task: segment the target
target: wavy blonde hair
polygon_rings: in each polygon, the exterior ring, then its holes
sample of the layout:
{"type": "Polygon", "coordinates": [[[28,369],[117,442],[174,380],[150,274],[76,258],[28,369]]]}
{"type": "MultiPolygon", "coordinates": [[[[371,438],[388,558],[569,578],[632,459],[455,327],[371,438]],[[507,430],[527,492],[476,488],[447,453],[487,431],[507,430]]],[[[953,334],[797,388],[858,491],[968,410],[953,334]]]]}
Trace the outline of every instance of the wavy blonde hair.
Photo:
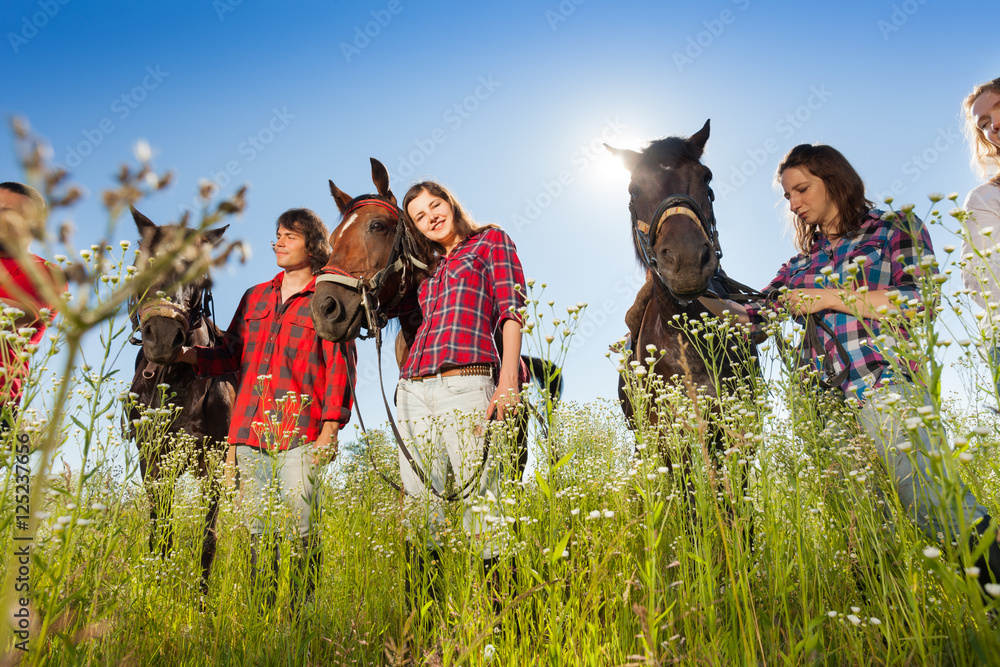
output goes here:
{"type": "Polygon", "coordinates": [[[972,115],[972,107],[978,97],[987,92],[992,92],[1000,95],[1000,77],[976,86],[963,102],[963,110],[965,118],[965,129],[972,155],[972,168],[983,177],[1000,185],[1000,148],[988,142],[983,134],[976,125],[976,120],[972,115]]]}

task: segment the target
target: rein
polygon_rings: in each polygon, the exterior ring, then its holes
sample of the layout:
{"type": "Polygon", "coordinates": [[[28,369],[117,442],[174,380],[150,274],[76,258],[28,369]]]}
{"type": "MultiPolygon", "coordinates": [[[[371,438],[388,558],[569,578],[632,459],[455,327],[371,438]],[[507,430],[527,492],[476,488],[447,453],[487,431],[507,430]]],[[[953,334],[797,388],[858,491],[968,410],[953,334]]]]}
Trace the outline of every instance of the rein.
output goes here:
{"type": "MultiPolygon", "coordinates": [[[[805,343],[815,352],[823,356],[823,371],[830,380],[818,379],[819,385],[824,389],[838,388],[849,376],[850,357],[845,347],[833,330],[818,313],[812,313],[806,317],[806,323],[803,335],[805,343]],[[833,340],[843,368],[839,373],[835,372],[833,362],[819,338],[818,330],[822,330],[833,340]]],[[[778,300],[778,290],[763,294],[725,275],[720,268],[713,276],[711,282],[717,285],[719,289],[710,289],[705,295],[721,300],[728,300],[740,303],[755,301],[774,302],[778,300]]],[[[778,344],[782,346],[786,345],[783,339],[779,338],[778,344]]]]}
{"type": "MultiPolygon", "coordinates": [[[[373,336],[376,342],[379,378],[379,385],[389,423],[397,445],[410,467],[424,486],[440,499],[447,502],[454,502],[468,498],[474,490],[473,484],[479,480],[485,468],[491,446],[491,440],[487,429],[484,439],[482,459],[477,469],[460,489],[447,494],[438,491],[427,475],[419,465],[407,447],[395,421],[385,393],[381,357],[381,329],[377,327],[373,336]]],[[[380,469],[374,457],[374,452],[361,413],[354,387],[354,378],[350,377],[350,368],[348,367],[349,384],[362,434],[369,443],[369,457],[370,465],[389,486],[399,493],[406,494],[405,490],[380,469]]],[[[342,355],[346,354],[344,343],[340,343],[342,355]]]]}

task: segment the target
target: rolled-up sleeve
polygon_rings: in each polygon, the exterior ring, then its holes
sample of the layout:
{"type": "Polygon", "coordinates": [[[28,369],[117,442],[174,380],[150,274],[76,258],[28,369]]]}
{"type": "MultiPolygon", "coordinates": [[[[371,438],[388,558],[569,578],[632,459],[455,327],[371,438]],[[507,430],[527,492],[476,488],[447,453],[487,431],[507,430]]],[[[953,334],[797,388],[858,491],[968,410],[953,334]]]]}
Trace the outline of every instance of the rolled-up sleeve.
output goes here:
{"type": "Polygon", "coordinates": [[[925,256],[933,256],[934,252],[926,225],[916,216],[897,214],[887,241],[887,252],[891,262],[890,287],[900,292],[901,296],[914,305],[913,301],[922,302],[920,281],[924,276],[936,274],[938,269],[932,263],[925,267],[921,266],[921,259],[925,256]]]}
{"type": "Polygon", "coordinates": [[[322,421],[337,421],[342,429],[348,423],[352,408],[353,383],[356,379],[356,362],[357,358],[356,347],[353,342],[340,344],[324,340],[321,344],[322,351],[325,362],[325,391],[323,392],[321,417],[322,421]]]}
{"type": "Polygon", "coordinates": [[[492,288],[499,312],[498,326],[502,325],[505,320],[512,319],[523,325],[525,320],[519,310],[526,302],[524,273],[513,243],[509,236],[501,230],[495,229],[489,231],[494,240],[491,246],[489,273],[492,288]]]}

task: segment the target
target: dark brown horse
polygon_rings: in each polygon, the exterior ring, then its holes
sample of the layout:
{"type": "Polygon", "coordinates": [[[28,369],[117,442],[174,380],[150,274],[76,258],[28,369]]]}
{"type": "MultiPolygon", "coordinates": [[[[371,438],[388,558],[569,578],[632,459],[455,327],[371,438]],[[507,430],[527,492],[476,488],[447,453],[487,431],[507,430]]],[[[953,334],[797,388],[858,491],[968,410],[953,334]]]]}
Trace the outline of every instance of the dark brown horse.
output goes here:
{"type": "MultiPolygon", "coordinates": [[[[696,339],[690,328],[680,324],[683,319],[698,320],[708,311],[697,299],[710,291],[717,294],[730,293],[732,283],[719,268],[721,254],[713,207],[714,196],[710,186],[712,171],[700,162],[711,128],[707,120],[703,128],[689,138],[670,137],[652,142],[643,152],[606,147],[620,157],[631,174],[629,188],[633,243],[638,260],[647,271],[648,278],[626,318],[632,340],[633,360],[644,361],[648,344],[666,352],[652,368],[667,384],[672,376],[680,376],[716,397],[732,391],[738,378],[754,378],[759,373],[753,343],[733,339],[730,344],[718,346],[723,352],[710,369],[697,349],[705,343],[696,339]]],[[[626,417],[632,422],[633,407],[625,390],[625,381],[622,376],[619,380],[619,393],[626,417]]],[[[648,420],[655,425],[659,417],[655,405],[651,401],[648,420]]],[[[722,443],[721,431],[714,429],[711,436],[715,448],[722,443]]]]}
{"type": "MultiPolygon", "coordinates": [[[[408,232],[390,187],[387,170],[378,160],[371,158],[372,178],[378,192],[353,198],[329,182],[330,190],[343,219],[330,236],[332,251],[324,275],[318,279],[311,305],[311,311],[317,334],[328,340],[344,342],[361,337],[365,328],[370,335],[394,316],[399,319],[400,331],[396,338],[396,359],[402,368],[422,319],[416,303],[416,291],[420,284],[434,269],[437,259],[422,234],[408,232]]],[[[522,355],[522,374],[531,377],[547,392],[552,406],[558,401],[562,386],[560,370],[537,358],[522,355]]],[[[522,421],[518,433],[516,470],[522,472],[527,462],[526,422],[522,421]]],[[[522,410],[522,420],[528,416],[522,410]]]]}
{"type": "Polygon", "coordinates": [[[128,409],[127,418],[140,455],[140,468],[150,505],[151,532],[149,542],[151,551],[159,550],[164,557],[172,550],[173,536],[170,517],[174,479],[164,479],[164,459],[176,449],[179,437],[185,434],[193,441],[193,455],[199,477],[208,480],[209,509],[205,520],[201,559],[203,592],[207,592],[208,579],[216,548],[216,523],[220,490],[218,477],[210,473],[224,455],[224,443],[231,419],[235,394],[235,375],[201,379],[190,364],[172,362],[181,346],[216,346],[222,334],[210,317],[211,283],[207,270],[190,280],[185,279],[193,266],[219,243],[227,227],[208,231],[195,238],[196,231],[176,225],[158,226],[133,208],[132,214],[140,234],[138,268],[147,269],[152,258],[162,261],[174,254],[178,254],[169,271],[132,305],[133,330],[141,332],[142,340],[131,391],[139,397],[128,409]],[[151,437],[135,424],[144,408],[162,408],[164,393],[158,385],[167,385],[166,395],[177,394],[168,400],[181,409],[164,434],[151,437]]]}

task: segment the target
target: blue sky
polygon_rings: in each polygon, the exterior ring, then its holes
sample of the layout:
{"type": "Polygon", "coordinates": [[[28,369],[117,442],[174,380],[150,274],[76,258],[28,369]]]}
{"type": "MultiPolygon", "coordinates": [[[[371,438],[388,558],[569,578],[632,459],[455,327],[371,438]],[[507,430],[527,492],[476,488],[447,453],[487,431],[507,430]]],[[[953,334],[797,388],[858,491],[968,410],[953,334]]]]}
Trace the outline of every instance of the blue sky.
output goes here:
{"type": "MultiPolygon", "coordinates": [[[[929,191],[966,193],[975,183],[961,131],[960,102],[974,84],[1000,75],[1000,54],[994,41],[970,28],[995,16],[995,2],[886,1],[823,3],[722,0],[694,3],[609,2],[600,0],[485,3],[416,1],[274,3],[228,0],[159,3],[7,0],[0,11],[4,39],[0,47],[0,115],[25,115],[92,196],[71,212],[80,247],[101,239],[107,223],[96,197],[140,137],[152,145],[157,166],[176,170],[176,184],[144,203],[141,210],[156,222],[171,221],[193,200],[199,179],[214,179],[226,194],[249,183],[249,208],[226,235],[251,242],[253,260],[217,275],[215,296],[220,325],[226,326],[244,289],[277,273],[268,245],[276,217],[288,207],[309,206],[333,228],[338,220],[326,179],[353,195],[371,191],[369,155],[385,162],[399,197],[413,181],[433,177],[451,188],[479,222],[500,222],[515,240],[527,275],[550,284],[546,294],[560,306],[589,302],[588,319],[565,367],[566,397],[582,402],[615,395],[615,371],[603,353],[624,331],[623,316],[640,279],[630,244],[625,170],[599,149],[601,141],[634,148],[668,134],[692,134],[710,117],[713,127],[704,160],[716,173],[717,213],[727,272],[749,285],[764,285],[793,251],[771,176],[781,156],[795,144],[819,141],[838,147],[859,170],[875,199],[894,189],[898,202],[913,201],[923,212],[929,191]]],[[[9,138],[0,142],[0,180],[21,179],[9,138]]],[[[363,379],[360,402],[371,423],[381,415],[374,384],[363,379]]],[[[362,374],[373,369],[374,346],[361,343],[362,374]]],[[[137,236],[130,220],[122,220],[111,241],[137,236]]],[[[953,242],[935,228],[935,245],[953,242]]]]}

